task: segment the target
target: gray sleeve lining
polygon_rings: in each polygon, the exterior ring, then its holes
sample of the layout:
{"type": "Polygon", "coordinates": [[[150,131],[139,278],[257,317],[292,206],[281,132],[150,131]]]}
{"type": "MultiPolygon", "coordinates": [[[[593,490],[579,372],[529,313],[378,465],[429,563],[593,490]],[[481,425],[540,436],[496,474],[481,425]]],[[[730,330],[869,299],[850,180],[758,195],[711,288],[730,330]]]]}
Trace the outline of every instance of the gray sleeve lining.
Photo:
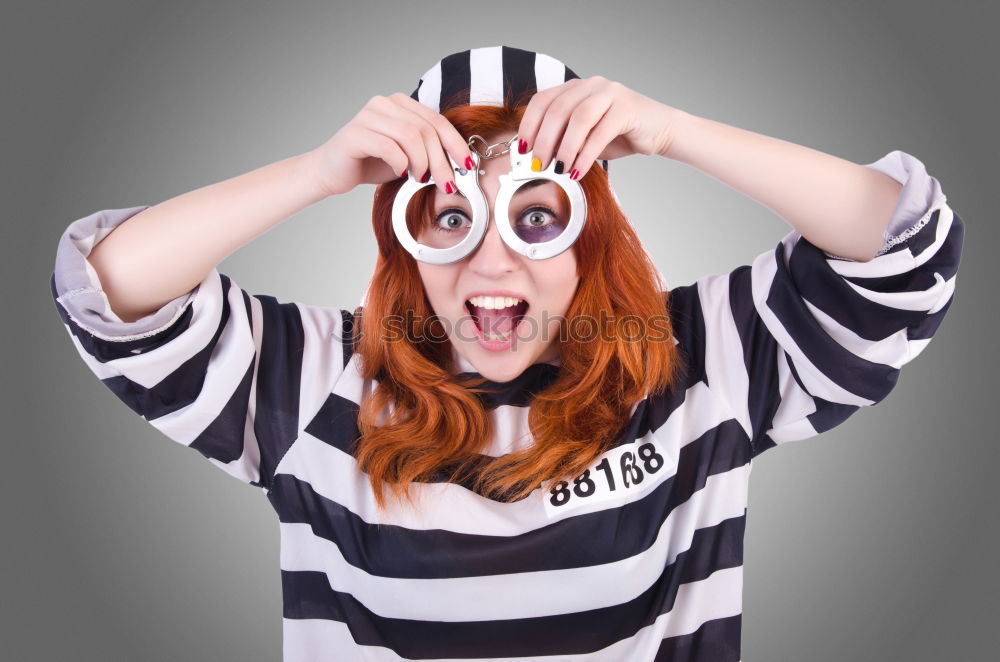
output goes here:
{"type": "Polygon", "coordinates": [[[110,341],[131,341],[152,336],[168,328],[181,316],[200,286],[168,302],[156,311],[133,322],[124,322],[113,312],[96,272],[86,259],[93,247],[120,224],[149,207],[149,204],[129,208],[100,210],[72,222],[63,233],[58,242],[53,278],[56,291],[56,300],[79,326],[96,337],[110,341]]]}
{"type": "MultiPolygon", "coordinates": [[[[927,222],[933,212],[947,200],[938,180],[928,174],[924,164],[911,154],[896,149],[876,161],[865,166],[886,174],[902,184],[903,188],[885,233],[883,247],[875,256],[881,255],[918,232],[927,222]]],[[[856,261],[842,257],[823,251],[829,257],[843,260],[856,261]]]]}

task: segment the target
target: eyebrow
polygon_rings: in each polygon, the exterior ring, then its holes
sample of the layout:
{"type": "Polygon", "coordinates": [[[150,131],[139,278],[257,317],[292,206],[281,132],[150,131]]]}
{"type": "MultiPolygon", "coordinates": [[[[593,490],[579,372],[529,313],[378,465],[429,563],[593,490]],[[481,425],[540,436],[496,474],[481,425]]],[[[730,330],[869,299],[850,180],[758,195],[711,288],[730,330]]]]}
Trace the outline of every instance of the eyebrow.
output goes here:
{"type": "MultiPolygon", "coordinates": [[[[531,189],[549,183],[555,183],[545,179],[532,179],[516,190],[512,197],[516,197],[520,194],[526,192],[531,189]]],[[[434,199],[437,200],[439,194],[435,191],[434,199]]]]}
{"type": "Polygon", "coordinates": [[[551,182],[550,180],[544,179],[533,179],[523,185],[516,191],[514,195],[524,192],[532,188],[546,184],[551,182]]]}

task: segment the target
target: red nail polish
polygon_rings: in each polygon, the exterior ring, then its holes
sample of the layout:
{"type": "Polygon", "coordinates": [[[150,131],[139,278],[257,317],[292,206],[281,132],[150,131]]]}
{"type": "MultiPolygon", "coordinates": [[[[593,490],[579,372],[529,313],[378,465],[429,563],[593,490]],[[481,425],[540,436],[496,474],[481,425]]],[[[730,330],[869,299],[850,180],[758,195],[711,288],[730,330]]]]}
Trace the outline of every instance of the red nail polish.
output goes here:
{"type": "Polygon", "coordinates": [[[446,182],[445,189],[447,194],[451,194],[455,192],[456,188],[454,184],[450,181],[446,182]]]}
{"type": "Polygon", "coordinates": [[[525,154],[527,151],[527,144],[525,140],[521,139],[519,139],[519,143],[518,150],[520,154],[525,154]]]}
{"type": "Polygon", "coordinates": [[[574,168],[571,172],[570,177],[573,181],[579,178],[580,174],[578,170],[579,169],[574,168]]]}
{"type": "Polygon", "coordinates": [[[465,168],[468,170],[473,170],[475,169],[475,165],[473,160],[471,156],[467,156],[465,160],[465,168]]]}
{"type": "Polygon", "coordinates": [[[425,183],[429,182],[430,174],[429,170],[421,177],[420,181],[421,183],[425,183]]]}

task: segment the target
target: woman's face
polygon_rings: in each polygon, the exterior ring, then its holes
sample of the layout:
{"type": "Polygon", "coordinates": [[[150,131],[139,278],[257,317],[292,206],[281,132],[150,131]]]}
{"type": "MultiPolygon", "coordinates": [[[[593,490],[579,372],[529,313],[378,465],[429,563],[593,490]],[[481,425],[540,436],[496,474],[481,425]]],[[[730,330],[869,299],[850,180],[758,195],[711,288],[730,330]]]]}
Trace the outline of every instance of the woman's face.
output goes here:
{"type": "MultiPolygon", "coordinates": [[[[542,260],[529,259],[507,246],[498,232],[493,208],[499,186],[499,176],[510,172],[509,155],[482,160],[480,169],[485,171],[478,181],[487,199],[490,216],[488,230],[476,250],[458,262],[442,265],[417,263],[431,307],[446,328],[455,351],[473,365],[480,374],[493,381],[506,382],[518,376],[531,364],[559,358],[558,332],[579,283],[575,253],[572,247],[557,256],[542,260]],[[511,299],[485,299],[481,297],[512,297],[521,301],[508,308],[511,299]]],[[[519,189],[512,198],[509,211],[511,218],[498,221],[534,226],[568,222],[570,212],[565,203],[565,195],[555,183],[543,180],[532,180],[543,183],[519,189]],[[552,215],[538,207],[552,209],[552,215]]],[[[471,206],[461,193],[447,195],[435,189],[432,222],[444,227],[472,224],[471,206]]],[[[487,138],[490,144],[509,139],[513,132],[487,138]]]]}

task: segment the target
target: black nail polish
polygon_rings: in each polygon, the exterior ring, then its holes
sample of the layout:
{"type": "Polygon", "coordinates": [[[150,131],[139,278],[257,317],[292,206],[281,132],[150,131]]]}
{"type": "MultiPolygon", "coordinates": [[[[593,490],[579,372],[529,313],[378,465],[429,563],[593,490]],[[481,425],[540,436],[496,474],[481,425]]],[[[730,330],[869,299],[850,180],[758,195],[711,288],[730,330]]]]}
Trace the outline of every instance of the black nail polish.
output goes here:
{"type": "Polygon", "coordinates": [[[561,161],[557,160],[555,165],[554,170],[556,174],[562,174],[564,169],[564,163],[561,161]]]}

